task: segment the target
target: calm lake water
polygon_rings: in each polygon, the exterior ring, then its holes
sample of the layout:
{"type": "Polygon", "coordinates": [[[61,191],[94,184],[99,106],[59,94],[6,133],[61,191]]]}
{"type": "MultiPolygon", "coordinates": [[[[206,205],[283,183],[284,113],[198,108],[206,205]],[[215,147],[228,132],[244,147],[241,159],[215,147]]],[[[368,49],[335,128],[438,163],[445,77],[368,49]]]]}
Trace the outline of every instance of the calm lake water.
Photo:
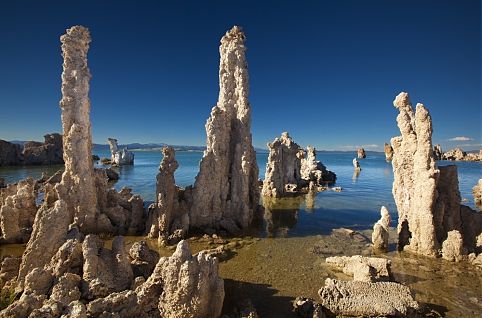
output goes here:
{"type": "MultiPolygon", "coordinates": [[[[366,159],[359,159],[362,169],[358,176],[354,174],[352,163],[355,153],[347,152],[319,152],[318,157],[329,169],[337,174],[336,186],[342,187],[342,192],[337,192],[329,190],[318,193],[315,197],[277,202],[273,207],[273,211],[285,211],[285,215],[281,216],[275,221],[285,228],[284,235],[294,236],[325,234],[334,228],[343,227],[349,227],[356,230],[361,230],[372,227],[374,222],[378,219],[381,206],[385,205],[396,221],[396,208],[391,191],[393,179],[393,175],[391,163],[386,163],[384,153],[368,152],[366,159]]],[[[159,164],[162,159],[162,153],[158,151],[135,151],[135,165],[116,168],[120,175],[120,180],[113,186],[117,189],[124,187],[131,187],[135,193],[141,194],[145,201],[153,201],[155,197],[155,182],[159,164]]],[[[482,176],[482,164],[467,162],[455,162],[439,161],[439,165],[457,164],[458,168],[461,195],[465,204],[475,209],[472,193],[472,188],[482,176]]],[[[202,157],[202,152],[181,151],[176,153],[176,158],[179,163],[179,167],[175,174],[176,183],[183,187],[193,184],[199,168],[199,162],[202,157]]],[[[56,166],[44,167],[6,167],[0,168],[0,177],[5,178],[7,182],[13,182],[28,176],[39,178],[44,171],[50,175],[63,166],[56,166]]],[[[257,153],[257,159],[260,170],[260,177],[263,180],[268,153],[257,153]]],[[[109,157],[109,151],[93,151],[100,157],[109,157]]]]}

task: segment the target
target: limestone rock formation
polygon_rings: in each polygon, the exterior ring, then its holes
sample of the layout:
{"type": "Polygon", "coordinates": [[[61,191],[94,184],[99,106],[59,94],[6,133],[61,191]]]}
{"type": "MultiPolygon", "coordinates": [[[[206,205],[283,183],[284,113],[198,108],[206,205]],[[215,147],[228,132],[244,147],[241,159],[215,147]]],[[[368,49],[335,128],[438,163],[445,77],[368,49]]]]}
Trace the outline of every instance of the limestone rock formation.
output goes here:
{"type": "Polygon", "coordinates": [[[178,241],[184,237],[189,228],[189,217],[187,213],[187,209],[182,206],[184,202],[179,202],[179,189],[176,188],[174,175],[175,171],[178,167],[178,163],[175,158],[175,152],[173,147],[164,147],[162,151],[163,153],[163,159],[160,165],[157,177],[156,194],[156,201],[154,207],[150,208],[150,214],[147,223],[147,229],[149,237],[158,237],[161,243],[170,243],[177,239],[178,241]]]}
{"type": "Polygon", "coordinates": [[[119,292],[129,288],[133,280],[133,272],[130,263],[128,254],[124,246],[124,241],[122,236],[115,237],[112,243],[112,250],[104,249],[104,244],[96,235],[87,235],[84,241],[82,249],[84,262],[83,267],[83,289],[84,298],[89,299],[104,297],[113,292],[119,292]]]}
{"type": "Polygon", "coordinates": [[[478,184],[475,186],[473,188],[472,193],[473,191],[474,200],[475,204],[482,210],[482,179],[479,179],[478,184]]]}
{"type": "Polygon", "coordinates": [[[156,268],[155,272],[160,272],[164,287],[159,302],[159,310],[162,317],[178,318],[185,317],[200,318],[219,317],[221,312],[224,298],[224,282],[218,275],[218,260],[201,252],[196,255],[192,256],[186,241],[181,241],[177,246],[176,250],[170,258],[165,257],[160,259],[158,265],[160,271],[156,268]]]}
{"type": "Polygon", "coordinates": [[[365,148],[358,148],[357,151],[357,158],[363,159],[366,158],[366,153],[364,149],[365,148]]]}
{"type": "Polygon", "coordinates": [[[355,281],[373,282],[380,281],[390,281],[391,272],[390,269],[391,261],[383,258],[365,257],[358,255],[356,255],[351,257],[341,256],[330,257],[326,258],[326,263],[342,269],[345,274],[352,275],[355,281]]]}
{"type": "Polygon", "coordinates": [[[442,160],[443,158],[443,152],[440,144],[438,144],[433,147],[433,155],[435,160],[442,160]]]}
{"type": "Polygon", "coordinates": [[[358,281],[340,281],[328,278],[325,281],[325,286],[320,289],[318,293],[321,298],[321,305],[337,316],[355,316],[370,317],[379,316],[402,317],[412,317],[420,307],[414,299],[408,287],[394,282],[378,282],[374,283],[358,281]]]}
{"type": "Polygon", "coordinates": [[[301,160],[304,156],[303,149],[296,143],[292,139],[287,132],[283,132],[280,138],[276,138],[272,143],[268,143],[269,152],[268,161],[266,165],[265,180],[264,178],[262,193],[264,196],[279,197],[285,196],[290,189],[292,188],[296,189],[303,181],[301,174],[301,160]]]}
{"type": "Polygon", "coordinates": [[[64,163],[63,154],[62,135],[55,133],[44,135],[44,143],[32,141],[25,143],[23,151],[23,165],[43,165],[60,164],[64,163]]]}
{"type": "Polygon", "coordinates": [[[455,148],[448,151],[443,154],[443,159],[446,160],[452,160],[457,161],[464,160],[464,157],[468,154],[459,148],[455,148]]]}
{"type": "Polygon", "coordinates": [[[384,251],[388,251],[389,230],[391,221],[391,218],[388,211],[386,207],[382,206],[381,211],[381,218],[375,224],[373,229],[372,238],[372,242],[374,250],[384,251]]]}
{"type": "Polygon", "coordinates": [[[327,170],[325,166],[316,158],[316,148],[309,146],[306,149],[306,153],[301,160],[301,178],[309,182],[313,181],[317,184],[320,185],[324,183],[331,183],[336,181],[336,174],[332,172],[327,170]]]}
{"type": "Polygon", "coordinates": [[[414,113],[407,93],[400,93],[394,101],[394,105],[400,112],[397,118],[398,126],[401,132],[401,136],[392,138],[391,142],[394,149],[394,157],[392,162],[394,174],[393,193],[399,216],[398,224],[399,244],[400,249],[404,248],[414,252],[428,256],[439,256],[439,252],[450,231],[457,230],[462,236],[465,248],[469,253],[477,250],[476,241],[482,230],[482,216],[469,208],[460,204],[460,195],[458,187],[457,166],[448,166],[436,168],[432,148],[432,123],[429,113],[422,104],[418,104],[414,113]]]}
{"type": "Polygon", "coordinates": [[[388,162],[390,162],[392,160],[393,156],[393,149],[390,144],[386,143],[384,145],[384,151],[387,163],[388,162]]]}
{"type": "Polygon", "coordinates": [[[37,212],[35,182],[32,178],[27,178],[27,179],[20,181],[16,184],[11,184],[7,187],[0,190],[0,243],[24,243],[28,241],[32,228],[33,223],[37,212]]]}
{"type": "Polygon", "coordinates": [[[97,196],[95,184],[95,177],[93,171],[93,163],[91,159],[92,147],[91,125],[89,116],[90,110],[90,101],[88,95],[91,75],[87,65],[87,53],[91,40],[89,32],[84,26],[73,26],[60,39],[62,43],[62,53],[64,60],[62,78],[62,98],[60,102],[63,132],[63,145],[65,165],[65,171],[62,177],[62,186],[59,192],[70,195],[61,196],[66,202],[70,214],[74,216],[75,221],[83,230],[92,231],[96,228],[96,218],[98,214],[97,196]]]}
{"type": "Polygon", "coordinates": [[[336,181],[336,174],[328,170],[321,162],[316,159],[316,149],[308,145],[306,152],[296,143],[292,139],[287,132],[283,132],[280,138],[275,138],[274,142],[268,143],[269,153],[268,160],[266,167],[265,178],[263,182],[262,194],[266,197],[283,197],[291,194],[306,193],[309,189],[314,190],[327,183],[332,183],[336,181]]]}
{"type": "Polygon", "coordinates": [[[145,241],[140,241],[133,244],[129,251],[129,255],[131,259],[131,267],[133,268],[134,276],[136,277],[143,276],[146,280],[151,275],[155,267],[159,260],[159,254],[155,251],[150,249],[145,241]]]}
{"type": "Polygon", "coordinates": [[[189,212],[190,220],[190,227],[205,229],[210,228],[216,229],[223,228],[229,231],[238,228],[245,228],[252,222],[253,214],[257,211],[259,204],[258,171],[251,135],[251,108],[248,98],[248,73],[245,55],[245,36],[240,27],[235,26],[221,38],[219,80],[220,88],[218,101],[206,123],[207,145],[192,192],[192,205],[189,212]]]}
{"type": "Polygon", "coordinates": [[[463,256],[468,253],[464,250],[462,237],[459,231],[453,230],[448,233],[447,239],[443,242],[442,247],[442,257],[447,260],[457,262],[462,260],[463,256]]]}
{"type": "Polygon", "coordinates": [[[109,138],[108,137],[108,141],[111,153],[111,163],[117,165],[133,165],[134,163],[134,154],[131,152],[126,148],[119,150],[118,147],[117,139],[109,138]]]}
{"type": "Polygon", "coordinates": [[[3,140],[0,139],[0,166],[5,166],[16,165],[20,164],[20,163],[22,159],[22,152],[21,147],[20,145],[11,143],[7,141],[3,140]]]}

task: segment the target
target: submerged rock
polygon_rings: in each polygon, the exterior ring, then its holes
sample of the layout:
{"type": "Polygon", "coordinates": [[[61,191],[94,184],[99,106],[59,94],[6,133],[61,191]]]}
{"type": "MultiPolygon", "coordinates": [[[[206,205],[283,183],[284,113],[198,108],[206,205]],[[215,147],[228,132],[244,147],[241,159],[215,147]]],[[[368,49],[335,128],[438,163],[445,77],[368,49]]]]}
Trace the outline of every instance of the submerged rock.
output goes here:
{"type": "Polygon", "coordinates": [[[391,218],[388,211],[386,207],[382,206],[381,211],[381,218],[375,224],[373,228],[372,239],[373,249],[381,251],[388,251],[389,230],[391,221],[391,218]]]}
{"type": "Polygon", "coordinates": [[[220,52],[220,65],[219,74],[220,88],[218,102],[212,109],[211,114],[206,123],[207,145],[192,192],[192,205],[189,212],[190,222],[190,227],[205,229],[218,229],[223,228],[224,223],[242,230],[251,224],[254,214],[259,207],[258,168],[254,149],[252,145],[251,128],[251,108],[248,98],[248,72],[245,54],[245,36],[241,28],[235,26],[221,38],[220,52]]]}
{"type": "Polygon", "coordinates": [[[118,165],[133,165],[134,163],[134,154],[126,148],[121,149],[123,150],[119,150],[118,147],[117,139],[109,138],[108,137],[108,142],[110,147],[111,155],[111,164],[118,165]]]}
{"type": "Polygon", "coordinates": [[[355,281],[373,282],[380,281],[388,281],[391,276],[391,271],[390,269],[391,261],[383,258],[365,257],[358,255],[349,257],[341,256],[330,257],[326,258],[326,263],[333,265],[343,270],[344,273],[353,276],[355,281]]]}
{"type": "Polygon", "coordinates": [[[318,292],[321,299],[321,305],[326,308],[335,315],[346,316],[358,316],[369,317],[378,316],[409,317],[414,315],[419,309],[418,303],[414,300],[409,287],[393,282],[374,282],[376,283],[357,281],[340,281],[333,279],[327,278],[323,287],[318,292]]]}

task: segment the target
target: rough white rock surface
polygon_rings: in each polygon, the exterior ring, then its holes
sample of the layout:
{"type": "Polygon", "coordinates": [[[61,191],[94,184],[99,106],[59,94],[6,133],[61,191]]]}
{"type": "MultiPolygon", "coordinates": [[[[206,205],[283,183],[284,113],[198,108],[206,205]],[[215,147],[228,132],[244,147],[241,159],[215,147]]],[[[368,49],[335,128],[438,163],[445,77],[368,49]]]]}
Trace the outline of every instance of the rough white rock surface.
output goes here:
{"type": "Polygon", "coordinates": [[[12,184],[5,188],[0,190],[0,243],[24,243],[28,241],[37,210],[36,200],[35,181],[31,178],[27,178],[27,179],[20,181],[16,184],[12,184]]]}
{"type": "Polygon", "coordinates": [[[372,317],[382,316],[399,317],[410,317],[414,316],[419,308],[418,304],[414,299],[410,291],[409,287],[393,282],[378,282],[374,283],[358,281],[340,281],[333,279],[327,278],[323,287],[318,292],[321,299],[321,304],[335,315],[339,316],[372,317]]]}
{"type": "Polygon", "coordinates": [[[466,251],[470,253],[477,250],[476,241],[482,230],[482,215],[460,204],[461,199],[458,185],[457,166],[447,166],[436,168],[432,145],[432,123],[428,110],[421,104],[417,104],[416,111],[413,111],[408,94],[401,92],[394,101],[394,105],[399,111],[397,122],[402,136],[392,138],[391,142],[394,149],[394,157],[392,162],[394,174],[394,181],[392,190],[399,214],[398,226],[399,242],[399,249],[406,249],[427,256],[439,256],[440,250],[450,231],[457,230],[461,234],[466,251]]]}
{"type": "Polygon", "coordinates": [[[372,243],[375,250],[384,251],[388,250],[389,231],[391,220],[391,218],[388,211],[385,206],[382,206],[380,211],[381,217],[375,224],[373,228],[372,239],[372,243]]]}
{"type": "Polygon", "coordinates": [[[301,160],[301,178],[308,182],[314,181],[317,185],[321,185],[325,183],[330,183],[336,181],[336,174],[332,172],[327,170],[325,166],[319,161],[317,160],[316,149],[309,145],[306,149],[306,153],[301,160]]]}
{"type": "Polygon", "coordinates": [[[169,243],[175,238],[182,239],[189,229],[189,217],[186,209],[181,205],[185,202],[179,202],[178,191],[175,182],[174,174],[179,165],[175,158],[175,150],[171,147],[164,147],[162,151],[163,153],[163,158],[160,165],[157,177],[156,194],[156,199],[155,206],[149,210],[147,225],[148,236],[154,238],[158,237],[161,244],[169,243]]]}
{"type": "Polygon", "coordinates": [[[453,230],[448,233],[447,239],[443,242],[442,247],[442,257],[447,260],[452,261],[458,262],[462,260],[464,255],[468,254],[464,249],[463,244],[463,240],[461,235],[459,231],[453,230]]]}
{"type": "Polygon", "coordinates": [[[218,260],[202,252],[192,256],[187,241],[181,241],[177,246],[176,250],[171,257],[164,257],[160,259],[157,266],[160,270],[155,269],[155,273],[160,273],[164,286],[158,305],[159,310],[162,317],[177,318],[202,318],[219,317],[222,309],[224,297],[224,284],[223,279],[218,276],[218,260]]]}
{"type": "Polygon", "coordinates": [[[265,196],[276,197],[280,197],[285,196],[289,189],[287,189],[287,185],[293,185],[296,187],[302,182],[301,171],[301,160],[304,156],[303,149],[296,143],[292,139],[287,132],[283,132],[280,138],[275,138],[274,142],[268,143],[269,153],[268,160],[266,166],[265,178],[263,182],[262,194],[265,196]]]}
{"type": "Polygon", "coordinates": [[[134,153],[130,152],[127,148],[124,148],[120,150],[118,148],[118,143],[117,139],[109,138],[108,137],[109,148],[110,146],[111,158],[111,163],[117,165],[133,165],[134,163],[134,153]]]}
{"type": "Polygon", "coordinates": [[[221,38],[220,53],[219,82],[220,88],[217,105],[213,107],[211,114],[206,124],[207,142],[207,148],[200,164],[200,170],[197,176],[192,193],[192,205],[190,209],[190,227],[203,228],[224,228],[228,231],[233,228],[246,228],[252,221],[254,213],[259,207],[258,168],[254,149],[252,145],[251,128],[251,108],[248,98],[248,72],[245,54],[245,36],[240,27],[235,26],[221,38]]]}

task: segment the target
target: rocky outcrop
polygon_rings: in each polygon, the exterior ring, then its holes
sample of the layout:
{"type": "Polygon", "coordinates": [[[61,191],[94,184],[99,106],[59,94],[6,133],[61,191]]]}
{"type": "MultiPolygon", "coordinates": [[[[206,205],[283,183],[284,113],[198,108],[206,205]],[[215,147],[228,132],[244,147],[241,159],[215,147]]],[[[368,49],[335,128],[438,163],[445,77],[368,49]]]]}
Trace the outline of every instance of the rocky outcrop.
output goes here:
{"type": "Polygon", "coordinates": [[[149,208],[149,214],[146,228],[148,232],[149,237],[158,237],[161,244],[172,243],[176,240],[178,241],[184,237],[189,228],[189,217],[186,209],[183,205],[184,202],[179,202],[178,188],[176,187],[174,175],[175,171],[178,167],[178,163],[175,158],[175,152],[173,147],[164,147],[162,151],[163,153],[163,158],[159,168],[159,172],[157,176],[156,195],[156,201],[153,207],[149,208]]]}
{"type": "Polygon", "coordinates": [[[279,197],[285,196],[288,192],[292,192],[298,188],[299,185],[307,186],[306,182],[303,182],[301,175],[301,159],[304,158],[304,153],[302,148],[296,143],[292,139],[287,132],[283,132],[280,138],[275,138],[274,142],[268,143],[269,152],[268,161],[266,165],[265,180],[264,178],[262,193],[264,196],[279,197]]]}
{"type": "Polygon", "coordinates": [[[442,160],[443,158],[443,152],[440,144],[438,144],[433,147],[433,155],[435,160],[442,160]]]}
{"type": "Polygon", "coordinates": [[[134,154],[131,152],[126,148],[119,150],[118,147],[117,139],[109,138],[108,137],[108,141],[111,153],[111,164],[118,165],[133,165],[134,163],[134,154]]]}
{"type": "Polygon", "coordinates": [[[32,178],[27,178],[27,179],[20,181],[16,184],[11,184],[7,187],[0,190],[0,243],[24,243],[28,241],[32,228],[33,223],[37,212],[35,182],[32,178]]]}
{"type": "Polygon", "coordinates": [[[409,287],[393,282],[378,282],[374,283],[359,281],[343,281],[327,278],[323,287],[318,292],[321,299],[321,305],[337,316],[357,316],[368,317],[379,316],[402,317],[412,317],[420,307],[414,299],[410,291],[409,287]]]}
{"type": "Polygon", "coordinates": [[[341,256],[330,257],[326,258],[326,263],[337,267],[343,270],[344,273],[353,276],[354,281],[374,282],[381,281],[390,281],[391,272],[390,269],[391,261],[383,258],[365,257],[358,255],[356,255],[351,257],[341,256]]]}
{"type": "Polygon", "coordinates": [[[327,170],[325,166],[316,158],[316,148],[309,146],[306,149],[306,153],[301,160],[301,178],[309,182],[314,181],[317,185],[321,185],[327,183],[332,183],[336,181],[336,174],[332,172],[327,170]]]}
{"type": "Polygon", "coordinates": [[[168,258],[165,257],[160,259],[154,273],[160,274],[161,279],[164,283],[164,287],[159,302],[159,311],[162,317],[179,318],[189,317],[198,318],[219,317],[221,312],[224,298],[224,282],[218,275],[218,260],[201,252],[196,255],[192,256],[186,241],[181,241],[177,246],[176,250],[172,256],[168,258]]]}
{"type": "Polygon", "coordinates": [[[446,160],[451,160],[458,161],[463,160],[467,153],[463,151],[463,150],[459,148],[455,148],[448,151],[443,154],[443,159],[446,160]]]}
{"type": "Polygon", "coordinates": [[[190,222],[190,227],[205,229],[211,228],[216,229],[223,228],[229,231],[236,229],[246,228],[252,221],[254,213],[258,210],[259,204],[258,171],[251,135],[251,108],[248,98],[248,73],[245,55],[245,36],[240,27],[235,26],[222,37],[220,48],[220,59],[219,80],[220,88],[218,101],[206,123],[207,145],[192,192],[192,205],[189,212],[190,222]]]}
{"type": "Polygon", "coordinates": [[[43,143],[32,141],[25,143],[23,151],[23,165],[45,165],[60,164],[64,163],[63,154],[62,135],[55,133],[44,135],[44,141],[43,143]]]}
{"type": "Polygon", "coordinates": [[[283,132],[280,138],[275,138],[274,142],[268,143],[269,153],[263,185],[262,192],[263,196],[272,197],[282,197],[293,194],[308,192],[309,187],[316,189],[320,186],[336,181],[336,174],[328,170],[321,162],[316,159],[316,149],[308,145],[306,153],[297,143],[296,144],[287,132],[283,132]]]}
{"type": "Polygon", "coordinates": [[[0,166],[4,166],[17,165],[22,161],[22,150],[20,145],[11,143],[7,141],[3,140],[0,139],[0,166]]]}
{"type": "Polygon", "coordinates": [[[391,218],[388,211],[386,207],[382,206],[381,211],[381,218],[375,224],[373,228],[372,239],[373,248],[378,251],[384,251],[384,252],[388,251],[389,230],[391,221],[391,218]]]}
{"type": "Polygon", "coordinates": [[[482,160],[482,154],[464,152],[462,149],[458,148],[454,148],[442,154],[442,160],[459,161],[464,161],[481,162],[482,160]]]}
{"type": "Polygon", "coordinates": [[[447,239],[443,242],[442,247],[442,257],[447,260],[452,261],[458,262],[462,260],[464,255],[468,254],[464,249],[463,244],[463,240],[461,235],[459,231],[454,230],[449,232],[448,231],[447,239]]]}
{"type": "Polygon", "coordinates": [[[366,158],[366,153],[364,149],[365,148],[358,148],[357,151],[357,158],[363,159],[366,158]]]}
{"type": "Polygon", "coordinates": [[[478,206],[482,211],[482,179],[479,179],[478,184],[475,186],[474,186],[472,190],[474,198],[474,202],[476,206],[478,206]]]}
{"type": "Polygon", "coordinates": [[[325,318],[327,317],[321,305],[312,299],[303,297],[297,297],[293,303],[293,310],[297,315],[298,317],[305,318],[325,318]]]}
{"type": "Polygon", "coordinates": [[[140,241],[133,244],[129,251],[129,255],[131,259],[131,264],[134,273],[134,277],[138,277],[141,276],[148,280],[159,260],[159,254],[155,251],[150,249],[145,241],[140,241]]]}
{"type": "Polygon", "coordinates": [[[401,132],[401,136],[392,138],[391,142],[394,149],[394,157],[392,162],[394,174],[393,193],[399,214],[398,229],[400,249],[406,249],[427,256],[439,256],[440,250],[450,231],[457,230],[463,237],[464,247],[469,253],[477,250],[476,241],[482,230],[482,216],[469,208],[460,204],[460,193],[458,187],[457,166],[449,166],[436,168],[432,148],[432,122],[428,111],[422,104],[418,104],[414,113],[407,93],[399,93],[394,102],[394,106],[401,112],[396,119],[401,132]]]}
{"type": "Polygon", "coordinates": [[[128,289],[132,284],[133,278],[133,272],[130,263],[129,256],[124,246],[124,241],[122,236],[115,237],[112,243],[112,250],[104,248],[104,242],[94,235],[88,235],[85,239],[82,246],[84,263],[83,264],[83,285],[82,290],[84,299],[92,299],[106,296],[114,292],[119,292],[128,289]]]}
{"type": "Polygon", "coordinates": [[[393,156],[393,149],[390,144],[386,143],[384,145],[384,151],[387,163],[388,162],[390,162],[392,160],[393,156]]]}

